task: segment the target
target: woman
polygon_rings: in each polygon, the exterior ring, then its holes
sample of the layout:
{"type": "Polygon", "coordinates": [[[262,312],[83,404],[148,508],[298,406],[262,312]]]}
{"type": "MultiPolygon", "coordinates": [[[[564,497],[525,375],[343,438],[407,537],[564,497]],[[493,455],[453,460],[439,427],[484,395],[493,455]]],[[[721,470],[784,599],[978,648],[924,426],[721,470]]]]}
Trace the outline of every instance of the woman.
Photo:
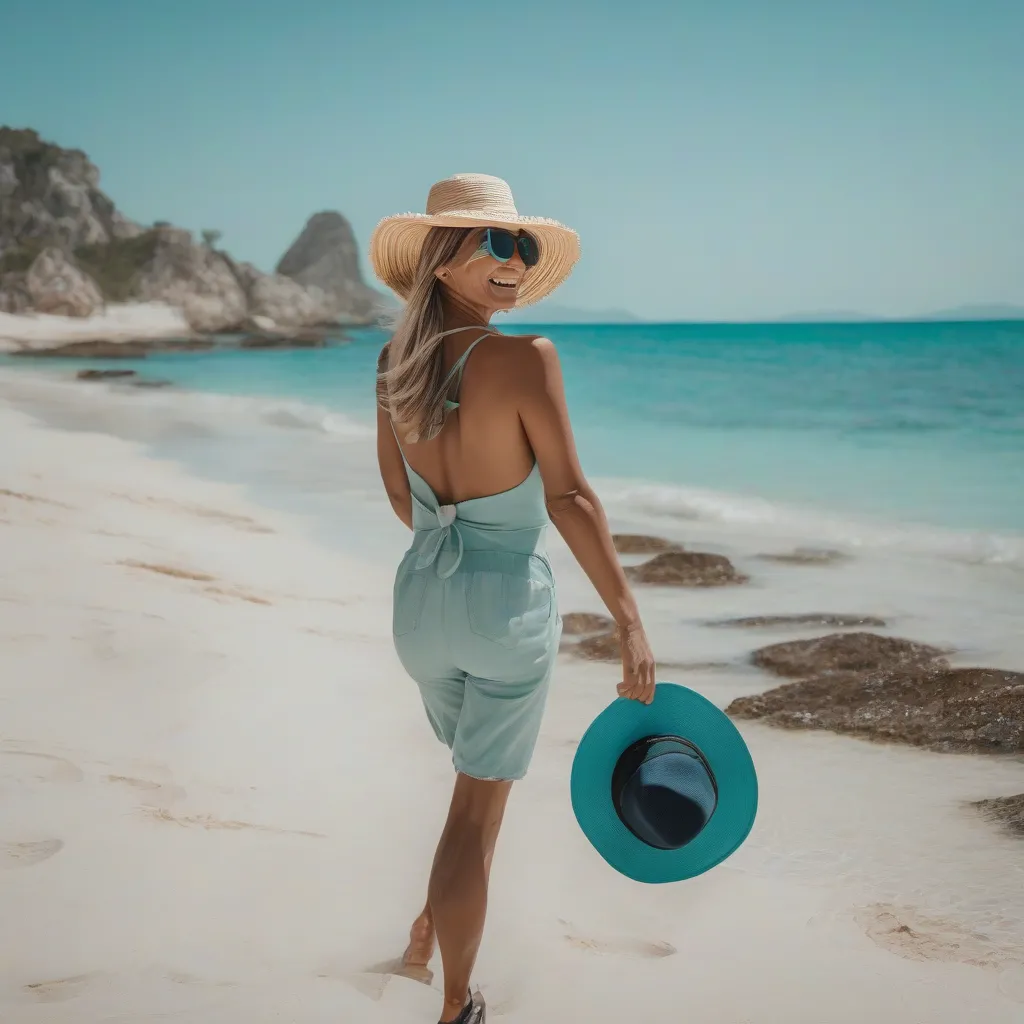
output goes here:
{"type": "Polygon", "coordinates": [[[524,777],[535,746],[562,627],[543,539],[549,517],[594,585],[624,637],[619,695],[650,704],[655,686],[654,662],[633,596],[619,563],[601,505],[583,476],[574,446],[555,346],[542,336],[504,336],[488,325],[495,313],[542,299],[567,278],[580,252],[576,233],[553,221],[519,216],[506,182],[485,175],[458,175],[432,187],[425,214],[402,215],[381,221],[370,245],[376,274],[407,302],[379,364],[377,445],[381,475],[393,510],[413,532],[412,545],[400,564],[395,582],[393,631],[397,654],[419,689],[436,736],[451,748],[456,775],[453,798],[431,871],[425,908],[413,925],[404,964],[425,967],[439,943],[444,975],[443,1023],[478,1024],[485,1019],[482,998],[467,992],[484,925],[489,874],[495,842],[513,780],[524,777]]]}

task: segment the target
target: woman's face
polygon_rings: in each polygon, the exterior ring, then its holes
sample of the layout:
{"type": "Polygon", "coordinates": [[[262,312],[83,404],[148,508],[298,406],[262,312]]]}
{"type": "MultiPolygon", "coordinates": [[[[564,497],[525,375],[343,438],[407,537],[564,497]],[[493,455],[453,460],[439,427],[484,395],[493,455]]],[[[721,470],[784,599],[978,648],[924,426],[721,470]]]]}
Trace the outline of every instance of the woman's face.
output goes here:
{"type": "Polygon", "coordinates": [[[491,256],[484,243],[486,229],[473,229],[467,237],[451,262],[437,270],[437,276],[453,297],[489,316],[495,312],[515,307],[519,289],[527,269],[518,251],[506,262],[500,262],[491,256]]]}

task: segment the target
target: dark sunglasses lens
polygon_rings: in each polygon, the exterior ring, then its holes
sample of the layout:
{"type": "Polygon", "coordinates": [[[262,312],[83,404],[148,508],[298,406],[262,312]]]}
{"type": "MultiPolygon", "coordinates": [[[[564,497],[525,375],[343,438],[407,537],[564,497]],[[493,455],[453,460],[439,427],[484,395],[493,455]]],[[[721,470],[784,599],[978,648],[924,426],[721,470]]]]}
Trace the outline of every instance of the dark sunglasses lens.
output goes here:
{"type": "Polygon", "coordinates": [[[537,265],[539,257],[539,252],[536,240],[529,234],[523,233],[518,236],[517,243],[520,256],[525,266],[530,267],[537,265]]]}
{"type": "Polygon", "coordinates": [[[516,237],[508,231],[493,228],[488,230],[487,242],[491,255],[496,259],[502,262],[508,261],[514,253],[516,245],[516,237]]]}

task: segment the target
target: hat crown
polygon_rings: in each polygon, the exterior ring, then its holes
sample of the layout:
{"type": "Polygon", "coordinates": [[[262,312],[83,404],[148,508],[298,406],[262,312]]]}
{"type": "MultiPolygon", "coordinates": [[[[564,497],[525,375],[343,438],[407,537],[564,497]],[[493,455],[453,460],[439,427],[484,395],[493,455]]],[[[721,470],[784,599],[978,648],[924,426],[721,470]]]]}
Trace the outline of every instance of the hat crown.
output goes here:
{"type": "Polygon", "coordinates": [[[679,849],[691,842],[703,831],[715,811],[717,803],[717,786],[712,772],[700,750],[690,742],[678,736],[649,736],[631,745],[620,757],[612,781],[613,801],[621,820],[638,839],[657,849],[668,850],[679,849]]]}
{"type": "Polygon", "coordinates": [[[471,211],[506,217],[519,217],[511,190],[507,182],[498,177],[482,174],[458,174],[433,184],[429,192],[426,207],[427,216],[439,216],[456,211],[462,212],[471,211]]]}

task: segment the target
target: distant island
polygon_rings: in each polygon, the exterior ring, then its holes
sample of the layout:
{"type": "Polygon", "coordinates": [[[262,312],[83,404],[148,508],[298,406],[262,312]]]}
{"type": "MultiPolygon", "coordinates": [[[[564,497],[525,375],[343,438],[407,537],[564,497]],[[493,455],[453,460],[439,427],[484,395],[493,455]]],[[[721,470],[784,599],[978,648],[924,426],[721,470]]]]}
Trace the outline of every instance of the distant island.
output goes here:
{"type": "Polygon", "coordinates": [[[784,315],[767,322],[792,323],[929,322],[995,321],[1024,319],[1024,306],[1009,304],[968,304],[922,314],[898,317],[873,315],[854,311],[824,311],[804,312],[784,315]]]}

